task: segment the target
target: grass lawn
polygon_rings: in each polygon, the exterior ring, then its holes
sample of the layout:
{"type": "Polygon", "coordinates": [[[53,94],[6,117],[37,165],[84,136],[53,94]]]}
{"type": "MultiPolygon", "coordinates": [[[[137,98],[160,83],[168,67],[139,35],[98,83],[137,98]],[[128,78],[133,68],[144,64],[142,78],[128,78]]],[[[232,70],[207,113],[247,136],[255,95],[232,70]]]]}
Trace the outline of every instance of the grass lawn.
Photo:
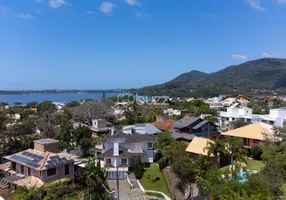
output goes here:
{"type": "MultiPolygon", "coordinates": [[[[250,170],[260,171],[265,165],[264,164],[262,161],[249,159],[248,161],[247,159],[247,169],[250,170]]],[[[220,169],[221,172],[223,172],[228,169],[230,169],[230,165],[226,165],[228,166],[225,166],[221,168],[220,169]]]]}
{"type": "Polygon", "coordinates": [[[168,189],[167,185],[163,172],[159,170],[159,165],[155,163],[154,163],[149,166],[151,167],[146,168],[143,176],[140,180],[141,183],[145,190],[153,190],[162,192],[168,196],[171,197],[170,193],[168,189]],[[150,182],[146,176],[148,173],[149,174],[154,177],[157,176],[161,179],[155,182],[150,182]]]}

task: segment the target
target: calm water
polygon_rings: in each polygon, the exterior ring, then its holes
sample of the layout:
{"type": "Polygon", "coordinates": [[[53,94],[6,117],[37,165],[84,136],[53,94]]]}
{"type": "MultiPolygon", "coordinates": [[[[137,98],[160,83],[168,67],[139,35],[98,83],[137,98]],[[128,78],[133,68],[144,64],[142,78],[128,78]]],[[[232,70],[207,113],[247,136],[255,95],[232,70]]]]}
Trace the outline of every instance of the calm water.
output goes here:
{"type": "MultiPolygon", "coordinates": [[[[54,102],[63,102],[74,101],[74,100],[78,101],[82,99],[98,99],[102,97],[102,93],[75,93],[73,94],[33,94],[13,95],[0,95],[0,102],[6,102],[10,104],[17,102],[25,103],[33,101],[41,102],[46,100],[54,102]]],[[[108,97],[113,97],[118,95],[118,93],[106,93],[105,96],[108,97]]]]}

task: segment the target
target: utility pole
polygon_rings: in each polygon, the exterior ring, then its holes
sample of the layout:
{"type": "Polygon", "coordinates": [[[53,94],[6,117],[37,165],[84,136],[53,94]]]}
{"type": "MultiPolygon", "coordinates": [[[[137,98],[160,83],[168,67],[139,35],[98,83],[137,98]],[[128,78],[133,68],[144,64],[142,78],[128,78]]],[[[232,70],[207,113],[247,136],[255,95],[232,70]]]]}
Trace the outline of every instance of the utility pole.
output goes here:
{"type": "Polygon", "coordinates": [[[117,200],[119,200],[119,178],[118,169],[118,165],[117,167],[117,200]]]}

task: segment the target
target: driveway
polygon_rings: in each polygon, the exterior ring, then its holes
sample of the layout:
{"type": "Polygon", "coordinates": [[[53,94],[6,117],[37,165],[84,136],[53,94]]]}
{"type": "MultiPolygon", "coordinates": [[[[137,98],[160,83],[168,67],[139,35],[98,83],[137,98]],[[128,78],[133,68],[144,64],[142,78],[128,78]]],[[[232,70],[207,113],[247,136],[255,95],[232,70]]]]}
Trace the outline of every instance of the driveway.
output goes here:
{"type": "MultiPolygon", "coordinates": [[[[119,198],[120,200],[124,200],[129,198],[129,195],[131,191],[130,186],[128,184],[125,180],[119,180],[119,198]]],[[[116,198],[117,196],[117,181],[115,180],[108,180],[109,187],[113,190],[115,190],[116,192],[116,198]]]]}

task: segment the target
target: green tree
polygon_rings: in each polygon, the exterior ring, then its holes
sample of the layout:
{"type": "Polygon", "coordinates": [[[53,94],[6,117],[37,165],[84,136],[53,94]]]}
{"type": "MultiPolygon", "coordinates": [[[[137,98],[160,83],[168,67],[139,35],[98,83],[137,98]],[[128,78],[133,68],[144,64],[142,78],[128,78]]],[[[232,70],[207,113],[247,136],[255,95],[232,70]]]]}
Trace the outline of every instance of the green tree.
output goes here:
{"type": "Polygon", "coordinates": [[[220,140],[216,140],[213,142],[208,142],[207,148],[206,146],[204,149],[204,151],[207,152],[208,157],[213,157],[215,158],[216,166],[220,167],[220,156],[225,154],[226,153],[225,146],[224,142],[220,140]]]}
{"type": "Polygon", "coordinates": [[[71,101],[65,104],[66,109],[67,108],[73,108],[78,106],[81,104],[77,101],[71,101]]]}
{"type": "Polygon", "coordinates": [[[45,113],[43,112],[54,113],[52,112],[56,111],[56,105],[49,101],[45,101],[37,105],[37,112],[40,114],[45,113]]]}
{"type": "Polygon", "coordinates": [[[240,128],[244,126],[246,126],[250,124],[249,122],[241,121],[232,121],[230,124],[231,128],[234,129],[240,128]]]}
{"type": "Polygon", "coordinates": [[[37,108],[38,102],[36,101],[30,101],[32,102],[28,102],[26,106],[28,108],[37,108]]]}
{"type": "Polygon", "coordinates": [[[243,163],[241,162],[247,163],[247,151],[246,151],[241,143],[238,138],[232,137],[230,137],[227,144],[226,149],[231,158],[231,170],[233,174],[235,165],[234,161],[238,161],[237,162],[236,164],[243,163]]]}
{"type": "Polygon", "coordinates": [[[105,188],[103,187],[107,186],[107,176],[104,169],[101,167],[100,162],[100,161],[97,162],[93,159],[89,159],[87,163],[86,164],[85,168],[80,171],[80,178],[81,182],[85,184],[88,188],[88,192],[91,198],[92,192],[92,190],[96,192],[96,193],[100,193],[104,194],[105,190],[105,188]]]}

